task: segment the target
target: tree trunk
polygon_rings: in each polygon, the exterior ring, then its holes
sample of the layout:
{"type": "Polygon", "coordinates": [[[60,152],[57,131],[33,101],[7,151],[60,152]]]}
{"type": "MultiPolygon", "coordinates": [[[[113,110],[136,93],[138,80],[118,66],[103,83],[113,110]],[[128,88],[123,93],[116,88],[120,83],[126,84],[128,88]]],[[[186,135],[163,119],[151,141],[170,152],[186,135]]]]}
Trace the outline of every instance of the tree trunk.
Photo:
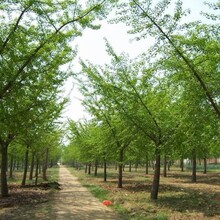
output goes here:
{"type": "Polygon", "coordinates": [[[108,181],[107,180],[107,168],[106,159],[104,159],[104,182],[108,181]]]}
{"type": "Polygon", "coordinates": [[[95,168],[94,175],[97,176],[98,166],[98,160],[96,160],[95,163],[95,168]]]}
{"type": "Polygon", "coordinates": [[[9,177],[12,178],[13,178],[13,172],[14,162],[14,158],[13,154],[11,154],[10,161],[10,173],[9,177]]]}
{"type": "Polygon", "coordinates": [[[197,181],[196,176],[196,151],[197,150],[193,149],[192,154],[192,182],[196,182],[197,181]]]}
{"type": "Polygon", "coordinates": [[[91,172],[91,163],[89,163],[88,168],[88,173],[90,176],[91,172]]]}
{"type": "Polygon", "coordinates": [[[123,173],[123,152],[124,154],[123,149],[121,149],[119,153],[119,164],[118,169],[119,167],[118,172],[119,172],[118,175],[118,188],[122,188],[123,182],[122,183],[123,173]]]}
{"type": "Polygon", "coordinates": [[[165,154],[164,157],[164,163],[163,176],[166,177],[167,177],[167,158],[165,154]]]}
{"type": "Polygon", "coordinates": [[[25,154],[24,169],[23,173],[23,177],[21,185],[24,186],[25,186],[26,182],[27,173],[28,167],[28,162],[29,150],[29,146],[27,145],[25,154]]]}
{"type": "Polygon", "coordinates": [[[181,172],[185,171],[184,170],[184,161],[183,157],[181,157],[180,164],[181,172]]]}
{"type": "Polygon", "coordinates": [[[88,169],[88,164],[86,162],[85,167],[85,173],[87,173],[88,169]]]}
{"type": "Polygon", "coordinates": [[[202,159],[204,160],[204,172],[202,173],[206,174],[207,172],[207,159],[206,158],[202,159]]]}
{"type": "Polygon", "coordinates": [[[159,189],[160,177],[160,151],[159,146],[157,146],[155,152],[156,156],[156,160],[154,173],[153,184],[152,183],[151,198],[153,200],[157,200],[158,196],[159,189]]]}
{"type": "Polygon", "coordinates": [[[34,165],[34,161],[35,157],[33,151],[32,153],[32,157],[31,162],[30,173],[29,180],[32,180],[33,179],[34,165]]]}
{"type": "Polygon", "coordinates": [[[130,160],[129,165],[129,172],[131,172],[131,167],[132,165],[130,160]]]}
{"type": "Polygon", "coordinates": [[[146,154],[146,160],[145,164],[146,162],[145,167],[145,173],[148,174],[149,174],[149,167],[148,154],[146,154]]]}
{"type": "Polygon", "coordinates": [[[47,175],[46,175],[48,164],[48,160],[49,150],[50,149],[46,148],[45,159],[44,160],[42,172],[43,174],[43,180],[47,181],[47,175]]]}
{"type": "Polygon", "coordinates": [[[2,197],[6,197],[9,196],[8,192],[7,175],[7,164],[8,148],[8,144],[4,142],[2,142],[1,145],[1,156],[2,154],[1,161],[1,193],[2,197]]]}
{"type": "Polygon", "coordinates": [[[37,157],[36,161],[36,165],[35,176],[35,186],[37,186],[38,180],[38,174],[39,164],[39,160],[37,157]]]}
{"type": "Polygon", "coordinates": [[[170,171],[170,168],[172,164],[172,161],[170,159],[168,162],[168,171],[170,171]]]}

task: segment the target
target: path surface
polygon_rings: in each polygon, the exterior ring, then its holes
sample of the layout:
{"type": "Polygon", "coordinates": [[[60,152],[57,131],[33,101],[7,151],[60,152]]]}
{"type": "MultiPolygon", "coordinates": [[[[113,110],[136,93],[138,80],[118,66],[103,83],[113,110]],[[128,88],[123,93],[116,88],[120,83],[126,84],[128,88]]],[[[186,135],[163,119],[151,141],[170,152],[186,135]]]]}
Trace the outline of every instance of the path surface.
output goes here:
{"type": "Polygon", "coordinates": [[[105,206],[97,199],[84,187],[80,184],[76,177],[73,176],[65,167],[61,166],[59,170],[59,182],[61,185],[61,190],[55,194],[54,203],[53,209],[54,209],[53,216],[54,214],[54,219],[59,220],[104,220],[118,220],[119,218],[111,209],[105,206]]]}

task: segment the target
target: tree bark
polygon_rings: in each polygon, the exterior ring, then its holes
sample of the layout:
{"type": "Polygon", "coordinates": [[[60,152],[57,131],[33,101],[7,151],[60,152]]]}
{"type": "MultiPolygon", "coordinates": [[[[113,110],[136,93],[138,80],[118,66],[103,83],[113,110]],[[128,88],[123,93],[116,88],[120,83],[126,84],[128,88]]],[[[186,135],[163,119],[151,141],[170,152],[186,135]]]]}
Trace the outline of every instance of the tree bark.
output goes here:
{"type": "Polygon", "coordinates": [[[154,173],[153,184],[152,183],[151,198],[153,200],[157,200],[158,196],[159,189],[160,177],[160,151],[159,146],[157,146],[155,152],[156,156],[156,160],[154,173]]]}
{"type": "Polygon", "coordinates": [[[35,160],[34,162],[35,156],[33,152],[32,151],[32,156],[30,169],[30,173],[29,180],[32,180],[33,179],[34,165],[35,160]]]}
{"type": "Polygon", "coordinates": [[[207,172],[207,159],[206,158],[202,159],[204,160],[204,172],[202,173],[206,174],[207,172]]]}
{"type": "Polygon", "coordinates": [[[39,164],[39,160],[37,157],[36,161],[36,165],[35,176],[35,186],[37,186],[38,180],[38,176],[39,164]]]}
{"type": "Polygon", "coordinates": [[[106,159],[104,159],[104,182],[108,181],[107,180],[107,168],[106,159]]]}
{"type": "Polygon", "coordinates": [[[46,150],[44,162],[42,171],[43,175],[43,180],[47,181],[47,177],[46,172],[47,174],[48,160],[49,150],[47,147],[46,150]]]}
{"type": "Polygon", "coordinates": [[[85,173],[87,173],[88,169],[88,164],[86,162],[85,167],[85,173]]]}
{"type": "Polygon", "coordinates": [[[8,148],[8,143],[7,143],[3,141],[1,143],[1,156],[2,154],[1,161],[1,193],[2,197],[6,197],[9,196],[8,190],[7,177],[7,164],[8,148]]]}
{"type": "Polygon", "coordinates": [[[12,178],[13,178],[13,174],[14,160],[14,156],[15,155],[11,154],[10,159],[10,173],[9,177],[12,178]]]}
{"type": "Polygon", "coordinates": [[[165,154],[164,157],[164,165],[163,176],[166,177],[167,177],[167,158],[165,154]]]}
{"type": "Polygon", "coordinates": [[[129,165],[129,172],[131,172],[131,167],[132,165],[130,160],[129,165]]]}
{"type": "Polygon", "coordinates": [[[118,169],[119,167],[118,172],[118,188],[122,188],[123,186],[123,180],[122,182],[123,176],[123,158],[124,150],[122,149],[120,149],[119,154],[119,164],[118,169]]]}
{"type": "Polygon", "coordinates": [[[146,152],[146,160],[145,164],[146,162],[145,167],[145,173],[148,174],[149,174],[149,167],[148,154],[146,152]]]}
{"type": "Polygon", "coordinates": [[[185,171],[184,170],[184,160],[182,156],[180,160],[180,164],[181,172],[185,171]]]}
{"type": "Polygon", "coordinates": [[[89,163],[88,168],[88,173],[90,176],[91,172],[91,163],[89,163]]]}
{"type": "Polygon", "coordinates": [[[192,182],[196,182],[197,181],[196,170],[196,151],[197,150],[193,149],[192,154],[192,182]]]}
{"type": "Polygon", "coordinates": [[[94,175],[97,176],[98,166],[98,160],[95,161],[95,166],[94,175]]]}
{"type": "Polygon", "coordinates": [[[25,186],[26,182],[27,173],[28,167],[28,163],[29,149],[29,145],[27,145],[25,155],[24,166],[23,177],[21,185],[24,186],[25,186]]]}

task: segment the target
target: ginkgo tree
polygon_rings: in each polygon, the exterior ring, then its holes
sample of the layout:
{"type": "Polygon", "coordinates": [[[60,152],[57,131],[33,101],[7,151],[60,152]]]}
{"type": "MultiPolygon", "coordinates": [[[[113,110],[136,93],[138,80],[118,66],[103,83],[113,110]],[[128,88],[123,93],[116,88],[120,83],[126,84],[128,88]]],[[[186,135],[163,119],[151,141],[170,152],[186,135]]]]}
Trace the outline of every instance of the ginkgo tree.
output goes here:
{"type": "MultiPolygon", "coordinates": [[[[172,102],[170,97],[166,93],[166,88],[163,83],[160,71],[155,68],[148,66],[142,59],[133,61],[124,55],[117,55],[107,41],[107,50],[112,59],[112,63],[104,67],[97,67],[91,64],[82,63],[82,71],[85,84],[81,84],[81,90],[87,99],[84,102],[86,107],[89,101],[95,106],[99,105],[101,103],[106,109],[107,107],[106,115],[111,118],[118,114],[121,122],[122,121],[131,133],[131,141],[136,139],[136,134],[139,133],[144,137],[145,137],[146,143],[150,140],[154,143],[155,157],[156,162],[154,180],[151,195],[152,199],[156,199],[158,193],[160,173],[160,157],[165,143],[175,131],[177,124],[176,118],[172,111],[172,107],[178,103],[176,102],[172,102]],[[94,96],[94,95],[95,93],[98,97],[96,102],[89,97],[94,96]],[[108,106],[111,106],[112,112],[108,110],[108,106]]],[[[103,111],[100,107],[98,112],[103,111]]]]}
{"type": "Polygon", "coordinates": [[[109,6],[113,1],[61,1],[51,0],[37,1],[27,0],[15,1],[8,0],[1,2],[0,11],[0,22],[1,26],[0,37],[0,73],[1,77],[0,84],[0,145],[2,158],[1,163],[2,196],[8,196],[6,175],[8,146],[21,131],[26,121],[33,120],[25,116],[27,112],[37,108],[42,111],[48,106],[44,105],[48,97],[56,103],[56,96],[64,82],[71,74],[67,66],[76,54],[76,50],[71,46],[71,42],[77,37],[82,35],[83,29],[88,28],[96,29],[100,26],[94,24],[95,19],[104,17],[109,10],[109,6]]]}

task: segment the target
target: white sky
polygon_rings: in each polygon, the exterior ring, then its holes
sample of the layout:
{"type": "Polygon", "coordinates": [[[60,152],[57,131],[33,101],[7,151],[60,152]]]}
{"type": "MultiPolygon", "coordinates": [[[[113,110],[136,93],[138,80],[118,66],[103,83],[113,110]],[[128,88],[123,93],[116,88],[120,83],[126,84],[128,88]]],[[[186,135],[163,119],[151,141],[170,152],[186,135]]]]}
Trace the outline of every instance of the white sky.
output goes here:
{"type": "MultiPolygon", "coordinates": [[[[149,44],[151,43],[146,40],[142,41],[133,41],[132,43],[128,40],[132,38],[132,36],[127,34],[128,29],[125,25],[121,24],[109,24],[103,21],[102,26],[100,30],[91,30],[87,29],[83,32],[83,36],[79,38],[74,42],[78,45],[78,57],[74,61],[74,71],[79,71],[80,67],[78,63],[78,58],[80,57],[84,60],[88,60],[92,63],[101,65],[108,62],[109,58],[105,50],[105,45],[104,38],[107,38],[111,45],[117,53],[125,52],[129,54],[131,57],[135,57],[139,54],[147,50],[149,44]]],[[[65,88],[66,90],[65,95],[68,95],[70,99],[70,102],[67,106],[63,114],[64,119],[70,118],[76,121],[85,117],[88,117],[79,99],[83,98],[71,78],[66,84],[65,88]]],[[[203,0],[183,0],[184,8],[191,8],[191,14],[186,19],[190,21],[194,20],[198,20],[200,16],[200,11],[207,9],[207,6],[204,7],[203,0]]],[[[209,2],[216,2],[216,0],[206,0],[209,2]]]]}

